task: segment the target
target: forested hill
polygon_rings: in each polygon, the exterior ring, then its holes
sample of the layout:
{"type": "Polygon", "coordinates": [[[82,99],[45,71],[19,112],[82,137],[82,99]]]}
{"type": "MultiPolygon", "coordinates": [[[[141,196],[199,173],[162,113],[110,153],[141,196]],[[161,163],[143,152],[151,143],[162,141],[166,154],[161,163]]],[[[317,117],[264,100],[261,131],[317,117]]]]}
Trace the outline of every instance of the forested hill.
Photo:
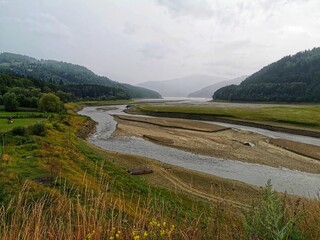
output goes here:
{"type": "Polygon", "coordinates": [[[59,85],[82,84],[88,84],[101,85],[117,89],[122,89],[132,98],[161,98],[161,95],[154,91],[139,87],[132,86],[128,84],[123,84],[113,81],[106,77],[97,75],[83,66],[76,65],[68,63],[51,60],[39,60],[26,56],[9,53],[0,53],[0,72],[9,72],[24,76],[31,77],[59,85]]]}
{"type": "Polygon", "coordinates": [[[292,56],[287,56],[278,61],[263,68],[246,79],[238,86],[232,85],[224,87],[215,92],[213,96],[213,100],[245,101],[261,101],[284,102],[320,102],[320,48],[314,48],[314,49],[298,53],[292,56]]]}

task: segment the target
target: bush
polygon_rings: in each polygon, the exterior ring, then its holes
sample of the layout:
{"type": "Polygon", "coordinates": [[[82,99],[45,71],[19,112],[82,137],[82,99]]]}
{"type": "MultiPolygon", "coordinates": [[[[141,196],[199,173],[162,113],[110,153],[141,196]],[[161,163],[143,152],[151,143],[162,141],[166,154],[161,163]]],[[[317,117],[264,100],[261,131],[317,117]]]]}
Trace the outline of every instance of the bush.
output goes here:
{"type": "Polygon", "coordinates": [[[61,132],[64,132],[64,128],[63,130],[62,126],[60,126],[60,124],[56,122],[54,124],[53,122],[53,127],[56,131],[57,130],[61,132]]]}
{"type": "Polygon", "coordinates": [[[297,220],[297,214],[295,209],[294,214],[290,214],[284,203],[279,198],[272,189],[271,181],[269,180],[265,188],[261,199],[257,207],[253,207],[252,210],[244,215],[244,228],[246,236],[246,239],[280,240],[297,239],[302,239],[299,233],[298,229],[295,228],[295,223],[297,220]]]}
{"type": "Polygon", "coordinates": [[[46,123],[36,123],[32,125],[29,128],[30,132],[32,135],[43,136],[46,134],[46,129],[47,131],[45,124],[46,123]]]}
{"type": "Polygon", "coordinates": [[[63,111],[63,103],[61,102],[59,97],[53,94],[49,93],[47,94],[43,94],[39,101],[38,108],[39,106],[40,111],[45,112],[59,112],[63,111]]]}
{"type": "Polygon", "coordinates": [[[25,127],[19,126],[17,127],[15,127],[10,131],[14,134],[12,135],[21,136],[26,136],[27,134],[27,129],[25,127]]]}

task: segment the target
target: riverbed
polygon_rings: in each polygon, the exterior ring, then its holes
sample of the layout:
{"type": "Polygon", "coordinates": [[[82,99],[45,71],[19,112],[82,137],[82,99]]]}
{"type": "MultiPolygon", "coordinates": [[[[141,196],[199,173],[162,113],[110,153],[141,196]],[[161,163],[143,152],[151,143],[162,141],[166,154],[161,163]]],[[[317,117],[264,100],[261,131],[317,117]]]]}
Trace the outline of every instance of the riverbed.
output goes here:
{"type": "MultiPolygon", "coordinates": [[[[124,136],[113,136],[113,133],[116,129],[117,124],[112,115],[117,114],[123,114],[124,106],[113,106],[110,108],[87,107],[78,113],[91,117],[97,124],[97,132],[89,139],[92,143],[104,149],[114,151],[138,155],[150,158],[174,165],[206,173],[225,178],[231,179],[258,186],[264,186],[270,178],[274,188],[279,191],[302,196],[316,196],[319,190],[320,182],[320,175],[291,170],[284,168],[276,168],[258,164],[246,163],[238,161],[211,157],[180,150],[175,148],[159,145],[141,138],[124,136]]],[[[297,137],[294,135],[290,134],[290,137],[297,137]]],[[[270,130],[268,134],[274,134],[270,130]]],[[[231,127],[237,128],[236,125],[231,127]]]]}

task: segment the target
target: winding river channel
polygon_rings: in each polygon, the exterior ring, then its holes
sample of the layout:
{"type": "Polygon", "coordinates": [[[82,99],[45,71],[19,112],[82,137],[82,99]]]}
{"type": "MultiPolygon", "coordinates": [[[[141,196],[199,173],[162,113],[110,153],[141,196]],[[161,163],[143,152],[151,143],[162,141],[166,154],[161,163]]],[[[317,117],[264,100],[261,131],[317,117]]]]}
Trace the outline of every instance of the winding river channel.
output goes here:
{"type": "MultiPolygon", "coordinates": [[[[291,170],[284,168],[276,168],[263,165],[242,162],[238,161],[222,159],[192,153],[170,147],[159,145],[141,138],[135,137],[119,137],[112,136],[117,124],[112,115],[117,114],[124,114],[125,105],[119,106],[109,106],[104,109],[97,107],[86,107],[78,113],[88,116],[98,123],[96,132],[89,140],[94,144],[104,149],[119,152],[143,156],[166,163],[202,172],[221,177],[240,181],[257,186],[264,186],[270,178],[274,188],[278,191],[309,197],[315,197],[320,189],[320,175],[291,170]]],[[[320,139],[289,134],[271,131],[257,128],[247,127],[239,125],[210,122],[215,124],[226,125],[235,129],[251,131],[273,138],[281,138],[320,146],[320,139]]]]}

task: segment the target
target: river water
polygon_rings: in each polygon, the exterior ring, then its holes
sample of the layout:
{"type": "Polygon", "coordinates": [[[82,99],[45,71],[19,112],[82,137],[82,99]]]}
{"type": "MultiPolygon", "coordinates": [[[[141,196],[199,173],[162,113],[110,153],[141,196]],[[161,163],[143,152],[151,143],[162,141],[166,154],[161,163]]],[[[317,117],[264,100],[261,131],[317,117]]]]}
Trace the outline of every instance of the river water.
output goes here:
{"type": "MultiPolygon", "coordinates": [[[[112,115],[117,114],[123,114],[124,106],[110,106],[103,109],[96,107],[86,107],[78,113],[88,116],[98,123],[96,133],[89,139],[92,143],[107,150],[138,155],[154,159],[166,163],[210,174],[221,177],[240,181],[257,186],[264,186],[270,178],[274,188],[278,191],[309,197],[315,197],[320,190],[320,175],[291,170],[284,168],[276,168],[258,164],[244,163],[239,161],[229,160],[195,154],[177,149],[156,144],[138,137],[115,137],[111,135],[115,131],[117,122],[113,119],[112,115]]],[[[231,128],[255,131],[266,136],[293,140],[310,143],[316,145],[320,144],[319,138],[306,137],[290,134],[280,133],[261,129],[232,125],[231,128]]]]}

